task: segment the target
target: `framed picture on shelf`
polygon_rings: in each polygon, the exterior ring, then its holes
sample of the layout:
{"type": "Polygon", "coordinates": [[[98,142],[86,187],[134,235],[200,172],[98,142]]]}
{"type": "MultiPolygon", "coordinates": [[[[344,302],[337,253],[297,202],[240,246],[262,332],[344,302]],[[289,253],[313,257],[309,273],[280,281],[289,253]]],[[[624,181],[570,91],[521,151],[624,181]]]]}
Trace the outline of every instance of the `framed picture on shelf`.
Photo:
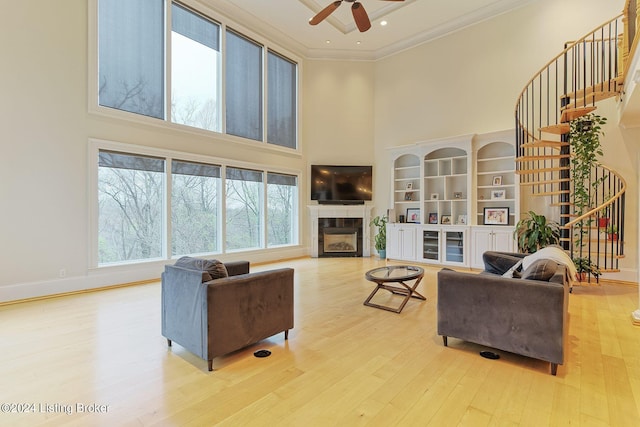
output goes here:
{"type": "Polygon", "coordinates": [[[434,213],[429,213],[428,222],[430,224],[437,224],[438,222],[438,218],[437,213],[433,212],[434,213]]]}
{"type": "Polygon", "coordinates": [[[463,197],[463,193],[461,192],[454,192],[453,195],[454,199],[462,199],[463,197]]]}
{"type": "Polygon", "coordinates": [[[509,207],[485,207],[483,213],[483,221],[484,225],[509,225],[509,207]]]}
{"type": "Polygon", "coordinates": [[[441,222],[441,224],[446,225],[450,225],[451,223],[451,215],[442,215],[441,222]]]}
{"type": "Polygon", "coordinates": [[[413,182],[408,182],[406,185],[406,190],[411,191],[409,190],[413,190],[413,182]]]}
{"type": "Polygon", "coordinates": [[[502,185],[502,176],[500,175],[496,175],[498,176],[493,176],[492,183],[493,186],[498,186],[502,185]]]}
{"type": "Polygon", "coordinates": [[[406,221],[408,223],[420,223],[420,209],[418,208],[407,208],[406,221]]]}
{"type": "Polygon", "coordinates": [[[464,225],[468,224],[467,223],[467,215],[465,214],[460,214],[459,216],[458,214],[458,219],[457,224],[464,225]]]}
{"type": "Polygon", "coordinates": [[[405,192],[404,200],[406,201],[410,201],[413,200],[413,192],[405,192]]]}
{"type": "Polygon", "coordinates": [[[502,190],[492,190],[491,193],[491,200],[504,200],[506,197],[506,193],[504,189],[500,189],[502,190]]]}
{"type": "Polygon", "coordinates": [[[439,198],[439,194],[437,193],[431,193],[430,195],[430,199],[433,200],[438,200],[439,198]]]}

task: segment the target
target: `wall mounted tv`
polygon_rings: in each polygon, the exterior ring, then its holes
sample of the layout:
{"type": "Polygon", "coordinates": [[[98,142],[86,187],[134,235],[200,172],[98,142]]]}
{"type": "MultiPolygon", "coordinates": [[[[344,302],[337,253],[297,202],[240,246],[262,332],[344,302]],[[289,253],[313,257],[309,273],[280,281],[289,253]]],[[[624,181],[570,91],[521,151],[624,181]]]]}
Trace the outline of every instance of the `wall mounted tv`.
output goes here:
{"type": "Polygon", "coordinates": [[[321,204],[362,204],[366,201],[372,201],[372,166],[350,166],[328,165],[311,165],[311,200],[316,200],[321,204]]]}

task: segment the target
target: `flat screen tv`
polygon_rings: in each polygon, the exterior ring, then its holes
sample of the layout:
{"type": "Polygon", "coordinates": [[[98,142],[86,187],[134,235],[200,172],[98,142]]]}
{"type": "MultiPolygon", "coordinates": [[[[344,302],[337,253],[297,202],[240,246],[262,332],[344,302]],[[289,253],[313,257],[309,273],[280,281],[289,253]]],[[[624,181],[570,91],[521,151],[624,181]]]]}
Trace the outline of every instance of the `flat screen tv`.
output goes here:
{"type": "Polygon", "coordinates": [[[311,165],[311,200],[316,200],[322,204],[362,204],[366,201],[372,201],[372,166],[350,166],[328,165],[311,165]]]}

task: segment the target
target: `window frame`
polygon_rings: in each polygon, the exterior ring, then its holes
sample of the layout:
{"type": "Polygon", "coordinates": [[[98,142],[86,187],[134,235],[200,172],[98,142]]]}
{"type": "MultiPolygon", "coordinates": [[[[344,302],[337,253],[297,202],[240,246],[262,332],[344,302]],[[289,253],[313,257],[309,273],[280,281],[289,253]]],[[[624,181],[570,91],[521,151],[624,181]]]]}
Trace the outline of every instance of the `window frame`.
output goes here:
{"type": "Polygon", "coordinates": [[[165,27],[165,66],[165,119],[159,119],[106,107],[99,105],[97,88],[99,84],[98,65],[98,0],[88,0],[88,89],[87,93],[89,114],[101,116],[159,128],[208,137],[213,142],[226,142],[245,145],[254,149],[302,157],[301,130],[301,107],[303,94],[301,82],[304,71],[302,57],[283,46],[273,42],[209,6],[205,6],[192,0],[163,0],[165,4],[165,23],[169,22],[165,27]],[[267,91],[268,79],[266,70],[263,71],[262,80],[263,97],[262,101],[263,123],[262,142],[227,134],[226,129],[225,75],[226,61],[224,51],[222,55],[221,108],[222,132],[217,132],[171,122],[170,117],[170,96],[166,96],[171,91],[171,50],[170,39],[171,35],[170,16],[171,4],[175,2],[204,16],[220,25],[221,33],[221,46],[226,46],[226,30],[229,28],[247,38],[259,43],[263,48],[263,68],[267,67],[267,56],[269,51],[275,52],[296,64],[296,125],[295,135],[296,139],[296,149],[267,143],[267,109],[268,95],[267,91]]]}
{"type": "Polygon", "coordinates": [[[303,220],[300,215],[302,211],[301,185],[303,173],[301,170],[278,167],[273,165],[259,164],[184,152],[91,138],[87,152],[88,158],[88,210],[89,266],[90,270],[170,261],[178,258],[182,255],[173,256],[171,249],[172,236],[171,223],[172,206],[170,201],[172,189],[172,160],[200,163],[221,166],[220,216],[218,220],[220,251],[204,254],[191,254],[195,256],[201,256],[243,253],[264,253],[284,248],[302,248],[300,239],[303,220]],[[120,152],[126,154],[164,158],[165,164],[163,207],[164,219],[163,217],[162,258],[128,261],[99,265],[98,233],[99,229],[98,178],[98,155],[101,150],[120,152]],[[263,204],[260,220],[262,224],[259,248],[243,249],[228,251],[225,244],[226,228],[226,167],[259,171],[263,173],[263,204]],[[296,241],[288,245],[269,246],[266,223],[268,211],[267,206],[267,177],[269,173],[297,176],[297,198],[294,212],[297,216],[295,235],[296,241]]]}

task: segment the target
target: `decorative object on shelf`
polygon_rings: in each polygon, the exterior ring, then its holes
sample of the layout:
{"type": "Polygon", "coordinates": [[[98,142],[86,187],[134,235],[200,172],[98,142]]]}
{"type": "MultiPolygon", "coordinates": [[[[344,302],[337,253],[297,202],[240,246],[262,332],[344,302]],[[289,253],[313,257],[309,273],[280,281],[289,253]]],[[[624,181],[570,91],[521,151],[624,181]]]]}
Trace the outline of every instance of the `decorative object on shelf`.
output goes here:
{"type": "Polygon", "coordinates": [[[467,223],[467,215],[463,214],[459,214],[461,215],[458,215],[458,219],[457,224],[466,225],[467,223]]]}
{"type": "Polygon", "coordinates": [[[528,253],[534,253],[540,248],[554,244],[558,244],[560,237],[560,227],[558,223],[551,220],[547,220],[544,215],[539,215],[532,211],[528,212],[529,217],[521,219],[517,224],[513,234],[517,240],[519,252],[528,253]]]}
{"type": "Polygon", "coordinates": [[[405,223],[405,215],[400,214],[399,217],[399,223],[405,223]]]}
{"type": "Polygon", "coordinates": [[[404,198],[405,201],[412,201],[413,199],[413,192],[406,192],[404,198]]]}
{"type": "Polygon", "coordinates": [[[454,199],[462,199],[463,195],[463,193],[461,192],[455,192],[453,193],[454,199]]]}
{"type": "Polygon", "coordinates": [[[386,225],[388,221],[388,217],[384,216],[375,216],[371,221],[369,225],[378,227],[378,231],[374,237],[374,244],[375,248],[379,255],[381,259],[386,259],[386,225]]]}
{"type": "Polygon", "coordinates": [[[413,182],[408,182],[406,185],[406,190],[411,191],[409,190],[413,190],[413,182]]]}
{"type": "Polygon", "coordinates": [[[407,208],[407,210],[406,219],[407,223],[420,223],[420,209],[418,208],[407,208]]]}
{"type": "Polygon", "coordinates": [[[438,218],[437,213],[429,213],[428,222],[430,224],[437,224],[438,222],[438,218]]]}
{"type": "Polygon", "coordinates": [[[450,225],[451,223],[451,215],[442,215],[441,220],[441,224],[446,225],[450,225]]]}
{"type": "Polygon", "coordinates": [[[433,200],[438,200],[439,198],[439,194],[437,193],[431,193],[430,195],[430,199],[433,200]]]}
{"type": "Polygon", "coordinates": [[[492,180],[492,185],[494,186],[498,186],[502,185],[502,176],[500,175],[496,176],[494,176],[492,180]]]}
{"type": "Polygon", "coordinates": [[[502,190],[492,190],[491,193],[491,200],[505,200],[506,198],[506,192],[503,188],[502,190]]]}
{"type": "Polygon", "coordinates": [[[578,279],[580,282],[584,282],[588,281],[587,275],[592,275],[597,279],[602,273],[598,266],[591,261],[588,257],[574,257],[572,260],[576,268],[578,275],[578,279]]]}
{"type": "Polygon", "coordinates": [[[484,225],[508,225],[509,221],[509,207],[485,207],[483,213],[484,225]]]}

